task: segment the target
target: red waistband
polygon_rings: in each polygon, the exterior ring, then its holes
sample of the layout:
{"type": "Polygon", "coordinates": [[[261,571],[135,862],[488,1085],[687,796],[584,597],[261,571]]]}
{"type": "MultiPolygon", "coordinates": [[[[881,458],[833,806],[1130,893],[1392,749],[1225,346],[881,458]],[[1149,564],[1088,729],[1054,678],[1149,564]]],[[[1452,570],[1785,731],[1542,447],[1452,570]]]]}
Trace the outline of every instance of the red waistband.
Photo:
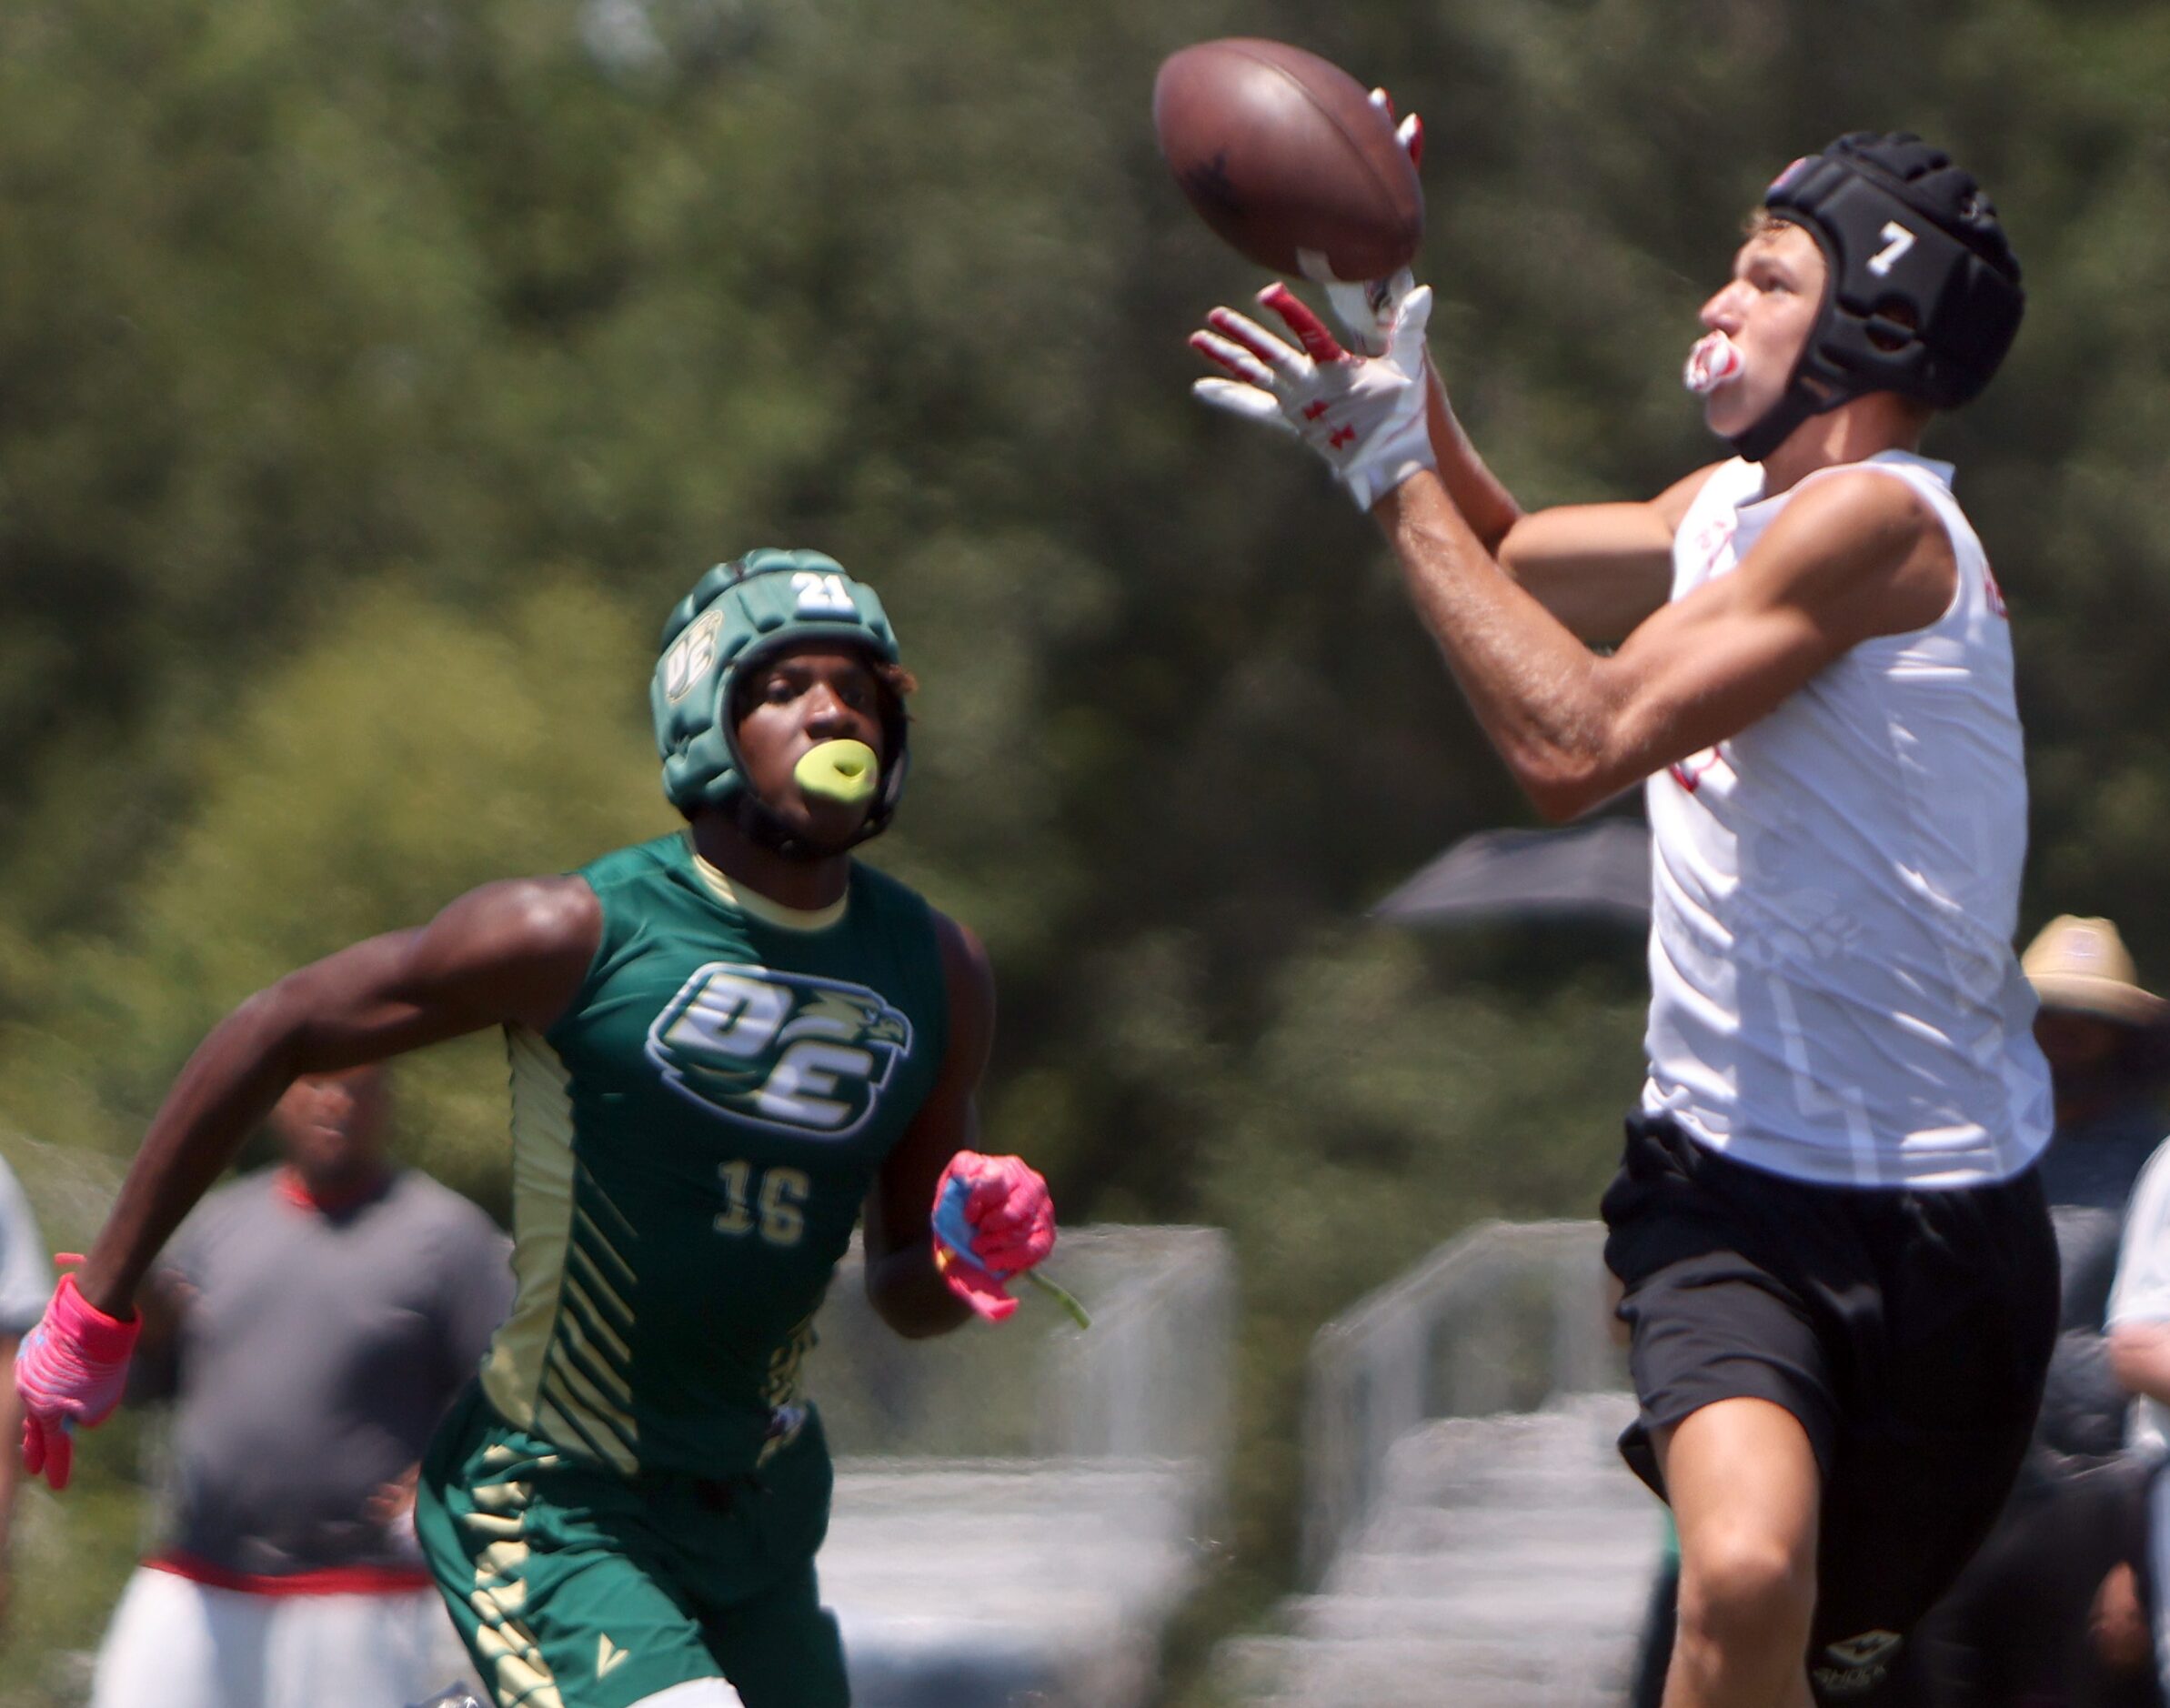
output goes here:
{"type": "Polygon", "coordinates": [[[432,1588],[434,1580],[420,1567],[363,1565],[322,1568],[274,1576],[239,1572],[176,1551],[146,1560],[144,1565],[213,1588],[265,1596],[352,1594],[375,1595],[406,1594],[432,1588]]]}

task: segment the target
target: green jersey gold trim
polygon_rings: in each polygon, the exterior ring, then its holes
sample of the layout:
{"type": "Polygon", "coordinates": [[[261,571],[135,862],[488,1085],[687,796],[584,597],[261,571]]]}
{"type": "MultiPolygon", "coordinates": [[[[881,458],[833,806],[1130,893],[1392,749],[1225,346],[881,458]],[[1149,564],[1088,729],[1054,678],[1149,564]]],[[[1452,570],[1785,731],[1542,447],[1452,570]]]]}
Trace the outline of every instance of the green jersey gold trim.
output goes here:
{"type": "Polygon", "coordinates": [[[869,867],[851,867],[848,913],[828,929],[784,929],[718,889],[682,833],[608,854],[581,871],[603,908],[603,933],[576,1000],[548,1028],[507,1030],[513,1123],[516,1302],[484,1365],[483,1396],[512,1431],[618,1477],[738,1475],[769,1462],[811,1413],[799,1384],[814,1311],[875,1181],[938,1080],[949,1025],[948,991],[935,916],[919,897],[869,867]]]}
{"type": "Polygon", "coordinates": [[[784,929],[805,931],[825,930],[843,920],[848,909],[849,889],[832,903],[817,909],[792,909],[752,890],[740,889],[723,872],[694,851],[693,856],[693,869],[705,888],[718,900],[762,922],[784,929]]]}
{"type": "MultiPolygon", "coordinates": [[[[527,1623],[525,1569],[531,1550],[523,1534],[526,1512],[533,1499],[532,1485],[522,1480],[481,1484],[471,1491],[477,1510],[460,1515],[458,1522],[478,1538],[490,1539],[476,1552],[467,1601],[477,1618],[476,1653],[491,1673],[490,1687],[497,1702],[524,1708],[563,1708],[562,1695],[533,1629],[527,1623]]],[[[555,1462],[547,1457],[528,1462],[538,1468],[555,1462]]],[[[489,1451],[510,1459],[510,1452],[499,1446],[489,1451]]]]}
{"type": "Polygon", "coordinates": [[[511,1070],[516,1300],[484,1366],[481,1383],[490,1400],[508,1421],[572,1452],[586,1453],[628,1475],[638,1469],[638,1429],[632,1411],[628,1346],[633,1270],[624,1255],[630,1230],[573,1152],[574,1122],[568,1070],[548,1041],[527,1028],[506,1029],[511,1070]]]}

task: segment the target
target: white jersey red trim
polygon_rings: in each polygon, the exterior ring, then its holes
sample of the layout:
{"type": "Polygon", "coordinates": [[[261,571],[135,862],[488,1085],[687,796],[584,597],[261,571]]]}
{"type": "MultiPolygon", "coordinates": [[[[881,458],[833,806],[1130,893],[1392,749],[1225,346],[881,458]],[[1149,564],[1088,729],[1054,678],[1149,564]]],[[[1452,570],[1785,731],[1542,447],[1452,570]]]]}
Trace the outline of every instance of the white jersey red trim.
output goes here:
{"type": "Polygon", "coordinates": [[[1950,466],[1897,451],[1813,473],[1786,493],[1764,499],[1762,466],[1733,459],[1713,472],[1675,534],[1673,598],[1733,570],[1788,502],[1811,482],[1853,469],[1875,469],[1907,482],[1944,524],[1957,567],[1953,601],[1932,625],[1858,644],[1748,729],[1649,779],[1645,791],[1653,836],[1653,990],[1643,1110],[1673,1119],[1693,1140],[1753,1167],[1816,1184],[1948,1189],[2005,1180],[2027,1167],[2049,1141],[2051,1106],[2047,1069],[2031,1035],[2035,1002],[2011,947],[2025,843],[2027,799],[2005,608],[1980,543],[1950,493],[1950,466]]]}

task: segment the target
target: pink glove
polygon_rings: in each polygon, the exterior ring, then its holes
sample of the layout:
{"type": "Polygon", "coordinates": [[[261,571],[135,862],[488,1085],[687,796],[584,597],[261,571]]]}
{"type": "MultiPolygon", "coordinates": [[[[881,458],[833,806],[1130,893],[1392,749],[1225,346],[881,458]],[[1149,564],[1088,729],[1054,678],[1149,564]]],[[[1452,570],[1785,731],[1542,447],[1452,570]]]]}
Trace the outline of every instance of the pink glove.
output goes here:
{"type": "Polygon", "coordinates": [[[72,1468],[71,1428],[100,1424],[120,1402],[129,1359],[141,1329],[140,1318],[124,1321],[107,1315],[84,1301],[72,1273],[62,1277],[42,1319],[21,1341],[15,1365],[15,1382],[25,1411],[23,1450],[25,1469],[34,1476],[42,1472],[55,1492],[67,1486],[72,1468]]]}
{"type": "Polygon", "coordinates": [[[949,1289],[978,1314],[990,1321],[1003,1321],[1018,1308],[1003,1282],[1045,1260],[1055,1242],[1054,1211],[1044,1178],[1017,1156],[991,1157],[962,1150],[950,1160],[938,1183],[931,1219],[935,1261],[949,1289]]]}

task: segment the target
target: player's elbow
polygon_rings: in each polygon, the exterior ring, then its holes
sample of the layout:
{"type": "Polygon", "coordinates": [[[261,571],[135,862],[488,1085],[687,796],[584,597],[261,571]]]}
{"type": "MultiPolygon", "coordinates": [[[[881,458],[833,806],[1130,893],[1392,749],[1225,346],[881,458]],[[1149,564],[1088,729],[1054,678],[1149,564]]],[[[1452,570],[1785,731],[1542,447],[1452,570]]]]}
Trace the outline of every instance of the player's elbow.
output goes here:
{"type": "Polygon", "coordinates": [[[1542,819],[1551,825],[1562,825],[1576,819],[1600,798],[1586,789],[1571,782],[1523,778],[1523,791],[1542,819]]]}
{"type": "Polygon", "coordinates": [[[869,1264],[864,1289],[869,1305],[878,1319],[901,1337],[909,1339],[924,1338],[928,1331],[918,1329],[914,1315],[895,1281],[885,1280],[881,1264],[869,1264]]]}
{"type": "Polygon", "coordinates": [[[960,1326],[966,1319],[959,1315],[938,1321],[911,1308],[876,1304],[876,1312],[889,1330],[900,1338],[913,1341],[933,1339],[947,1333],[960,1326]]]}
{"type": "Polygon", "coordinates": [[[1508,755],[1510,766],[1522,789],[1542,818],[1553,825],[1571,821],[1609,802],[1660,768],[1668,745],[1680,741],[1674,708],[1656,698],[1627,689],[1602,688],[1582,702],[1572,716],[1564,717],[1508,755]]]}
{"type": "Polygon", "coordinates": [[[1632,698],[1616,688],[1603,672],[1566,672],[1558,682],[1545,685],[1517,715],[1489,719],[1495,748],[1522,790],[1546,821],[1563,824],[1605,801],[1641,775],[1631,769],[1641,744],[1637,732],[1643,721],[1632,698]]]}
{"type": "Polygon", "coordinates": [[[893,1252],[867,1266],[865,1290],[869,1304],[878,1318],[900,1338],[916,1341],[933,1338],[959,1327],[970,1313],[954,1299],[929,1262],[919,1264],[893,1252]]]}
{"type": "Polygon", "coordinates": [[[1577,818],[1615,795],[1621,786],[1612,769],[1589,754],[1554,749],[1525,758],[1513,765],[1516,780],[1538,813],[1547,823],[1562,824],[1577,818]]]}

